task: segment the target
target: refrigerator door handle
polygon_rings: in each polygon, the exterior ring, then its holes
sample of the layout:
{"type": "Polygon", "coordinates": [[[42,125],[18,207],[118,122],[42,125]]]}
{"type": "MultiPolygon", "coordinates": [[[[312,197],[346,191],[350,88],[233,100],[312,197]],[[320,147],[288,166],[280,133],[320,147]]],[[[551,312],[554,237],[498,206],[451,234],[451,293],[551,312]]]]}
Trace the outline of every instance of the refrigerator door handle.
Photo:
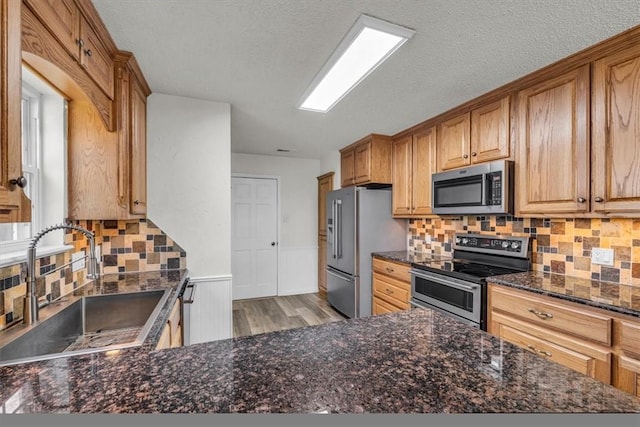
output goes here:
{"type": "Polygon", "coordinates": [[[332,200],[332,258],[335,259],[337,258],[336,239],[337,228],[336,209],[336,200],[332,200]]]}
{"type": "Polygon", "coordinates": [[[327,274],[328,274],[339,279],[343,280],[347,282],[352,282],[352,279],[338,274],[331,271],[331,270],[328,269],[326,270],[327,274]]]}
{"type": "Polygon", "coordinates": [[[342,258],[342,204],[342,200],[338,199],[336,202],[336,217],[337,221],[336,232],[337,239],[336,251],[338,259],[342,258]]]}

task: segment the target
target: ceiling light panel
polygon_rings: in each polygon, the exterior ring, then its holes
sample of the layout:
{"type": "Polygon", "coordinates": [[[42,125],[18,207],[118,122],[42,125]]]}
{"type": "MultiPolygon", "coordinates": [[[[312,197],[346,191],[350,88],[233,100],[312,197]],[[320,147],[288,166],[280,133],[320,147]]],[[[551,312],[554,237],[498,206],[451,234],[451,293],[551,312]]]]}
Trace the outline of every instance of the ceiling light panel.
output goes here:
{"type": "Polygon", "coordinates": [[[416,31],[365,15],[361,15],[312,82],[310,86],[305,92],[299,107],[301,109],[320,112],[327,112],[378,66],[383,62],[415,33],[416,31]]]}

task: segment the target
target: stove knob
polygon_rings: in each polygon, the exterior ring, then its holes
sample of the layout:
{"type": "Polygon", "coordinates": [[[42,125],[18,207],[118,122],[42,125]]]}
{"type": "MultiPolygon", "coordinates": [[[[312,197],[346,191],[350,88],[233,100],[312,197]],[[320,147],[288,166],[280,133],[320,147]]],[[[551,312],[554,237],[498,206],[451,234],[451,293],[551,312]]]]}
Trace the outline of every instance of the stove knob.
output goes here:
{"type": "Polygon", "coordinates": [[[468,239],[467,238],[463,238],[462,241],[462,243],[466,245],[468,243],[468,239]]]}
{"type": "Polygon", "coordinates": [[[460,237],[456,237],[455,242],[456,244],[460,244],[461,240],[461,239],[460,237]]]}
{"type": "Polygon", "coordinates": [[[520,242],[516,241],[513,241],[511,244],[511,248],[514,249],[518,249],[520,246],[520,242]]]}
{"type": "Polygon", "coordinates": [[[505,240],[506,241],[502,241],[502,247],[506,249],[507,247],[508,249],[509,243],[509,242],[505,240]]]}

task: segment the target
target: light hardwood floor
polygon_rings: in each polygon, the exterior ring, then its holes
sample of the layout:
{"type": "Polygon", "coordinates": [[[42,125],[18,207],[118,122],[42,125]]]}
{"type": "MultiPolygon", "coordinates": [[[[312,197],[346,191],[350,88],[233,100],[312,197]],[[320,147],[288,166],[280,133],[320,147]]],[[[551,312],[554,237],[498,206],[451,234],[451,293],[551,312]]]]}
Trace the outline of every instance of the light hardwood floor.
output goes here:
{"type": "Polygon", "coordinates": [[[240,300],[233,301],[233,331],[234,337],[238,337],[299,327],[322,324],[345,319],[345,317],[328,305],[324,298],[316,294],[308,294],[240,300]]]}

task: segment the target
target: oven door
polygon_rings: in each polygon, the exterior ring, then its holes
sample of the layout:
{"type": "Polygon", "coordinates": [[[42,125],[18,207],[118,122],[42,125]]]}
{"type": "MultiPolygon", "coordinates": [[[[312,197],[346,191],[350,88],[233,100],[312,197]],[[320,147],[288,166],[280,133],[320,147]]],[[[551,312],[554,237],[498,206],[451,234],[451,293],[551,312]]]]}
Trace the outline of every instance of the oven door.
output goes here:
{"type": "Polygon", "coordinates": [[[482,286],[478,284],[468,282],[438,274],[416,269],[411,269],[412,295],[412,299],[418,304],[422,303],[428,306],[432,306],[449,313],[472,322],[482,327],[482,286]]]}

